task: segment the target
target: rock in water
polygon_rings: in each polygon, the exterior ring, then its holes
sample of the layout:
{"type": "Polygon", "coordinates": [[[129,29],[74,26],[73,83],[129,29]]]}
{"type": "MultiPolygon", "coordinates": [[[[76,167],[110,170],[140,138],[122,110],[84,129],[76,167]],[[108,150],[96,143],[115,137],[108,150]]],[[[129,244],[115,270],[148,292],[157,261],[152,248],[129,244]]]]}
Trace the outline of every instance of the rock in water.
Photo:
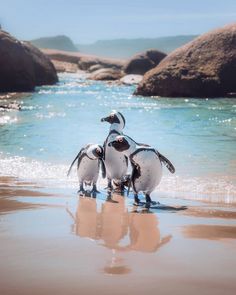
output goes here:
{"type": "Polygon", "coordinates": [[[151,69],[157,66],[160,62],[160,61],[166,57],[166,54],[157,50],[152,49],[154,50],[147,50],[146,52],[138,54],[132,57],[126,64],[124,68],[125,73],[130,74],[135,74],[142,75],[151,69]]]}
{"type": "Polygon", "coordinates": [[[23,42],[19,41],[13,37],[8,33],[4,31],[0,30],[0,92],[12,92],[33,91],[35,86],[46,85],[50,85],[56,83],[58,80],[55,68],[49,59],[39,50],[32,45],[27,42],[23,42]]]}
{"type": "Polygon", "coordinates": [[[123,75],[122,71],[121,71],[117,69],[107,68],[103,68],[98,70],[97,70],[92,73],[88,76],[88,79],[92,80],[109,81],[119,80],[123,75]]]}
{"type": "Polygon", "coordinates": [[[120,81],[122,83],[126,85],[130,85],[139,84],[141,81],[143,77],[142,75],[128,74],[130,75],[127,75],[121,78],[120,81]]]}
{"type": "Polygon", "coordinates": [[[183,97],[225,97],[229,93],[236,93],[236,87],[236,22],[219,29],[214,30],[197,38],[185,45],[174,51],[169,55],[156,67],[145,74],[135,93],[139,95],[150,96],[183,97]]]}

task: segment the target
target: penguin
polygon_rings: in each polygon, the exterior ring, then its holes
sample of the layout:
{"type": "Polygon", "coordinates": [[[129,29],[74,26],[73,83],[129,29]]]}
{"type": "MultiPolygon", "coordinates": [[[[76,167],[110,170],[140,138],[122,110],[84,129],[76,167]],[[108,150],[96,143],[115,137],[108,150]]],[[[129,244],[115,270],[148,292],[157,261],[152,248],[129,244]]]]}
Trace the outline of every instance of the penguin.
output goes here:
{"type": "Polygon", "coordinates": [[[105,165],[103,161],[103,147],[97,144],[88,144],[80,150],[76,157],[73,161],[68,171],[67,175],[68,177],[70,173],[75,162],[77,161],[77,173],[79,181],[79,189],[78,193],[82,194],[80,195],[86,194],[86,192],[84,188],[84,185],[92,185],[92,189],[91,193],[92,193],[94,197],[99,192],[96,185],[99,173],[100,166],[101,166],[102,172],[102,177],[105,178],[106,176],[106,172],[105,165]]]}
{"type": "Polygon", "coordinates": [[[117,136],[114,140],[109,143],[109,146],[112,147],[119,152],[129,157],[131,164],[132,168],[129,189],[131,185],[134,193],[134,205],[136,206],[140,205],[140,201],[138,197],[138,192],[143,192],[145,196],[146,200],[145,208],[150,208],[151,204],[152,205],[157,203],[152,201],[150,195],[154,189],[158,186],[161,180],[162,176],[162,163],[166,166],[171,173],[175,173],[175,169],[172,163],[155,149],[148,145],[144,144],[139,144],[129,137],[124,135],[125,136],[117,136]]]}
{"type": "Polygon", "coordinates": [[[110,128],[109,133],[105,141],[103,146],[104,150],[104,161],[106,169],[106,173],[108,181],[108,194],[113,190],[113,185],[120,187],[120,191],[123,192],[124,188],[123,180],[124,180],[127,172],[128,166],[128,158],[127,156],[116,151],[113,147],[109,146],[109,143],[115,140],[116,136],[124,134],[122,132],[125,126],[125,118],[121,113],[116,111],[112,111],[110,115],[106,117],[101,119],[101,122],[107,122],[110,124],[110,128]]]}

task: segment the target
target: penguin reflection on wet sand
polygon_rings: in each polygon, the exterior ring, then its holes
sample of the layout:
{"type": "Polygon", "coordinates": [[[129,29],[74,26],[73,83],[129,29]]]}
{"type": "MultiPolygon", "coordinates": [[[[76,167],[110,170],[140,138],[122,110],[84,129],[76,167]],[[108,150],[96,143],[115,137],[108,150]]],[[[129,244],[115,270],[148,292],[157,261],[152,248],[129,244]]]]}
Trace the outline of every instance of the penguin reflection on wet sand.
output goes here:
{"type": "Polygon", "coordinates": [[[152,201],[150,195],[160,182],[162,177],[162,163],[166,166],[171,173],[175,173],[175,168],[169,160],[161,154],[155,149],[147,145],[139,144],[129,137],[127,136],[117,136],[114,140],[109,143],[109,146],[112,147],[121,153],[129,157],[132,167],[132,171],[130,181],[134,194],[134,205],[138,206],[140,203],[138,196],[138,192],[143,192],[146,198],[146,202],[145,207],[148,208],[153,204],[157,203],[152,201]]]}
{"type": "Polygon", "coordinates": [[[101,241],[103,246],[111,249],[115,249],[119,243],[128,233],[128,211],[125,205],[125,199],[121,196],[115,195],[114,197],[117,202],[118,203],[106,202],[102,204],[100,212],[97,204],[96,199],[83,197],[81,196],[79,200],[77,210],[75,215],[67,208],[68,212],[75,222],[73,228],[73,232],[77,235],[81,237],[87,237],[92,239],[101,241]]]}
{"type": "Polygon", "coordinates": [[[95,240],[99,240],[100,238],[101,233],[99,218],[98,210],[97,206],[96,199],[92,198],[80,197],[77,209],[74,220],[75,221],[73,229],[75,234],[81,237],[86,237],[95,240]]]}
{"type": "Polygon", "coordinates": [[[86,189],[85,191],[84,185],[87,186],[92,186],[92,189],[90,193],[92,193],[93,197],[96,197],[96,193],[100,193],[99,192],[96,185],[99,174],[100,165],[101,166],[102,172],[102,177],[105,178],[106,176],[106,171],[103,159],[104,156],[103,149],[100,145],[96,144],[88,144],[80,150],[80,151],[72,163],[67,174],[68,177],[70,173],[74,164],[77,160],[77,173],[79,181],[79,189],[78,193],[83,194],[81,195],[86,194],[86,189]]]}
{"type": "Polygon", "coordinates": [[[83,238],[89,238],[99,242],[99,244],[105,246],[106,248],[119,251],[119,253],[124,252],[134,251],[150,253],[155,252],[161,247],[169,242],[172,236],[168,235],[162,236],[160,230],[157,216],[153,213],[143,213],[143,211],[128,212],[124,198],[116,194],[114,197],[119,202],[116,204],[109,202],[102,203],[102,207],[97,206],[97,199],[80,197],[78,204],[77,210],[75,214],[67,210],[74,221],[73,228],[72,226],[73,233],[83,238]],[[128,243],[124,244],[124,238],[127,237],[126,242],[128,243]]]}
{"type": "Polygon", "coordinates": [[[112,183],[116,185],[120,186],[120,191],[123,192],[124,188],[123,180],[124,180],[127,172],[128,164],[128,157],[125,155],[120,153],[110,146],[109,145],[110,142],[114,141],[117,135],[123,135],[122,131],[125,126],[125,118],[121,113],[116,111],[112,111],[110,115],[106,117],[101,119],[102,122],[107,122],[110,124],[110,128],[109,133],[104,143],[104,160],[106,168],[106,172],[108,181],[108,192],[111,192],[113,188],[112,183]]]}

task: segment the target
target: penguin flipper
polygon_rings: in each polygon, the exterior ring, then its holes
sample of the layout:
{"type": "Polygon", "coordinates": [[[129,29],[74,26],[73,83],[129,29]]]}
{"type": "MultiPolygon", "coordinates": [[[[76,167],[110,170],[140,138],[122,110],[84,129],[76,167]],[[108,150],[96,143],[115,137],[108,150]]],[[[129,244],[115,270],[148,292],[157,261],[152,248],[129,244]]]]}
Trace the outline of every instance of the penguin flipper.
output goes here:
{"type": "Polygon", "coordinates": [[[106,139],[103,144],[103,160],[105,161],[106,148],[107,140],[108,139],[106,139]]]}
{"type": "Polygon", "coordinates": [[[171,162],[164,156],[157,151],[156,152],[160,160],[167,168],[171,173],[175,173],[175,168],[171,162]]]}
{"type": "Polygon", "coordinates": [[[102,176],[102,178],[105,178],[106,176],[106,169],[105,164],[103,159],[100,159],[99,161],[101,166],[102,176]]]}
{"type": "Polygon", "coordinates": [[[132,172],[130,178],[127,194],[128,197],[131,185],[132,184],[135,191],[134,185],[134,181],[135,183],[136,178],[139,178],[141,174],[140,172],[140,168],[139,165],[138,165],[132,161],[131,160],[132,172]]]}
{"type": "Polygon", "coordinates": [[[150,147],[150,145],[143,143],[135,143],[139,146],[148,147],[150,147]]]}
{"type": "Polygon", "coordinates": [[[132,167],[132,171],[130,177],[128,185],[127,196],[128,197],[129,196],[130,188],[131,186],[134,173],[134,167],[132,167]]]}
{"type": "Polygon", "coordinates": [[[128,158],[129,157],[125,156],[125,159],[127,167],[128,167],[128,158]]]}
{"type": "Polygon", "coordinates": [[[150,147],[150,145],[143,143],[139,143],[135,141],[130,137],[128,135],[124,135],[127,137],[133,141],[134,141],[136,145],[146,147],[150,147]]]}
{"type": "Polygon", "coordinates": [[[76,157],[73,161],[67,173],[67,177],[70,175],[72,168],[77,159],[78,159],[78,166],[79,164],[79,160],[84,150],[84,148],[82,148],[79,152],[76,157]]]}

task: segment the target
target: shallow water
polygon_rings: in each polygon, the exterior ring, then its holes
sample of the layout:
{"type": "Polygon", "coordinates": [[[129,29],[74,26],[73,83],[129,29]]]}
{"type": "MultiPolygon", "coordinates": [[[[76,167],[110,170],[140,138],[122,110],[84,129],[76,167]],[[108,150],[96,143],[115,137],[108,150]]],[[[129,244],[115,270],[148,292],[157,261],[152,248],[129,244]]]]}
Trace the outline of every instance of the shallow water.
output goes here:
{"type": "Polygon", "coordinates": [[[174,176],[165,171],[162,183],[158,189],[161,194],[167,193],[171,197],[181,196],[185,198],[198,199],[228,203],[236,203],[236,101],[232,99],[193,99],[147,98],[133,96],[134,87],[111,85],[100,82],[88,82],[76,74],[62,74],[58,85],[38,88],[36,92],[22,100],[23,110],[19,111],[0,112],[0,175],[16,176],[23,179],[46,182],[48,186],[76,187],[76,179],[75,172],[71,179],[67,180],[65,175],[69,165],[81,147],[88,142],[98,143],[102,144],[108,132],[109,125],[100,122],[100,118],[110,113],[112,109],[120,110],[126,118],[126,125],[125,132],[137,141],[149,143],[155,147],[172,161],[177,169],[174,176]]]}

